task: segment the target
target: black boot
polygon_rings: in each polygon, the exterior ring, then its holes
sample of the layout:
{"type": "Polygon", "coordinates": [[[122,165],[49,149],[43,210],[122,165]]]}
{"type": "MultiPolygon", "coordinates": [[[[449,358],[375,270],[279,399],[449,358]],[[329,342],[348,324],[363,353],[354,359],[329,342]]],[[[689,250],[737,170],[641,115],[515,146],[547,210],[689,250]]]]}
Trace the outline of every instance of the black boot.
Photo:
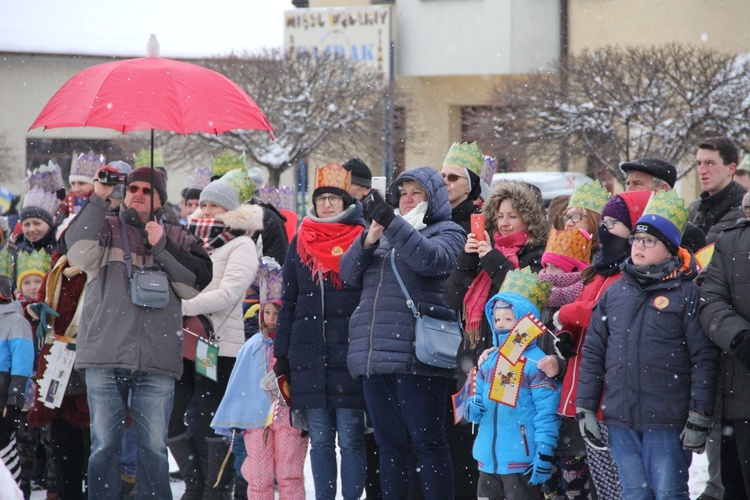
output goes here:
{"type": "Polygon", "coordinates": [[[206,437],[206,471],[203,495],[203,500],[227,500],[231,499],[231,488],[233,472],[233,459],[225,460],[229,451],[229,445],[224,438],[212,437],[206,437]]]}
{"type": "Polygon", "coordinates": [[[182,477],[185,483],[185,492],[181,500],[202,500],[204,485],[204,477],[200,461],[200,457],[196,446],[188,430],[185,433],[167,440],[167,444],[170,451],[178,465],[182,477]]]}
{"type": "Polygon", "coordinates": [[[247,492],[248,484],[243,477],[236,474],[234,484],[234,491],[233,500],[248,500],[247,492]]]}

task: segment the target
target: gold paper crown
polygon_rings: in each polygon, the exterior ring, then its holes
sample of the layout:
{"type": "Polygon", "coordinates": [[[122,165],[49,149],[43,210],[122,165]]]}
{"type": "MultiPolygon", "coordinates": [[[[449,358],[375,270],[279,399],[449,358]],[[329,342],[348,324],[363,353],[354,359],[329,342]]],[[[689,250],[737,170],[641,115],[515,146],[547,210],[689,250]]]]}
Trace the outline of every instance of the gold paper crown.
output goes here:
{"type": "Polygon", "coordinates": [[[211,172],[212,177],[221,176],[233,170],[239,169],[244,171],[246,166],[244,151],[240,157],[228,151],[225,151],[215,158],[212,163],[211,172]]]}
{"type": "Polygon", "coordinates": [[[13,267],[13,256],[6,245],[0,251],[0,276],[4,276],[8,277],[12,279],[14,274],[13,267]]]}
{"type": "Polygon", "coordinates": [[[481,176],[484,161],[484,157],[476,142],[468,143],[462,143],[454,142],[446,155],[443,165],[452,164],[468,169],[478,176],[481,176]]]}
{"type": "MultiPolygon", "coordinates": [[[[147,166],[151,166],[151,150],[144,148],[139,151],[134,157],[134,164],[136,168],[147,166]]],[[[153,167],[165,167],[164,155],[162,148],[156,148],[154,151],[154,156],[153,167]]]]}
{"type": "Polygon", "coordinates": [[[666,219],[678,229],[681,235],[684,230],[688,220],[689,211],[685,205],[684,201],[674,190],[668,191],[661,191],[651,196],[645,208],[641,218],[645,218],[648,215],[652,215],[666,219]]]}
{"type": "Polygon", "coordinates": [[[51,265],[51,255],[44,250],[37,250],[31,252],[19,251],[16,258],[17,288],[21,290],[21,284],[28,275],[35,274],[44,277],[50,271],[51,265]]]}
{"type": "Polygon", "coordinates": [[[587,209],[597,213],[601,214],[604,207],[610,197],[610,193],[597,181],[593,181],[576,187],[568,203],[567,208],[578,207],[587,209]]]}
{"type": "Polygon", "coordinates": [[[538,280],[538,273],[532,272],[528,266],[524,268],[513,270],[507,274],[499,291],[501,293],[506,292],[515,293],[522,296],[527,299],[535,305],[541,313],[546,306],[548,300],[551,293],[552,287],[551,283],[544,280],[538,280]]]}
{"type": "Polygon", "coordinates": [[[222,176],[220,180],[228,184],[237,192],[240,203],[245,203],[253,197],[256,187],[250,178],[249,178],[244,170],[231,170],[222,176]]]}
{"type": "Polygon", "coordinates": [[[589,263],[591,256],[591,240],[584,235],[582,231],[576,228],[566,229],[559,231],[552,227],[550,231],[545,249],[545,253],[550,253],[569,257],[585,263],[589,263]]]}
{"type": "Polygon", "coordinates": [[[351,172],[347,170],[341,165],[335,163],[331,163],[316,169],[316,176],[315,189],[323,187],[332,187],[341,189],[347,192],[351,185],[351,172]]]}

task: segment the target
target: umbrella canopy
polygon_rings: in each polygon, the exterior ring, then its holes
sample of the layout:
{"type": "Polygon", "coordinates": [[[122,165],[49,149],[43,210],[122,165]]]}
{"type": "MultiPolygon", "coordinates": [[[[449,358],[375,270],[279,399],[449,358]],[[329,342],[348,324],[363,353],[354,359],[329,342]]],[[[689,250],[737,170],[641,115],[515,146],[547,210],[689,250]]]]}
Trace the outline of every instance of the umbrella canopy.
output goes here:
{"type": "Polygon", "coordinates": [[[253,129],[273,131],[268,119],[253,100],[238,85],[219,73],[197,65],[158,57],[148,57],[110,62],[93,66],[79,72],[58,90],[43,109],[29,129],[90,126],[113,129],[123,132],[154,129],[186,134],[204,132],[217,134],[236,129],[253,129]]]}

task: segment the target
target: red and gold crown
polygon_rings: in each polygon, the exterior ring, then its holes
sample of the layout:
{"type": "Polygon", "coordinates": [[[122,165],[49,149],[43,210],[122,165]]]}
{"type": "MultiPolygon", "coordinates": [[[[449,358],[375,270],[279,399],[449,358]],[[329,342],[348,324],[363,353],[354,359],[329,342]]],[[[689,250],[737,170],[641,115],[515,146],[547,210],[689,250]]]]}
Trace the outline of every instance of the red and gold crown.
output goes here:
{"type": "Polygon", "coordinates": [[[316,169],[315,185],[315,190],[323,187],[329,187],[338,188],[344,191],[348,192],[351,185],[351,172],[347,170],[339,164],[331,163],[316,169]]]}
{"type": "Polygon", "coordinates": [[[576,228],[566,229],[558,231],[553,226],[550,231],[545,250],[545,254],[553,254],[573,259],[581,263],[585,267],[589,264],[591,256],[591,238],[584,234],[581,230],[576,228]]]}

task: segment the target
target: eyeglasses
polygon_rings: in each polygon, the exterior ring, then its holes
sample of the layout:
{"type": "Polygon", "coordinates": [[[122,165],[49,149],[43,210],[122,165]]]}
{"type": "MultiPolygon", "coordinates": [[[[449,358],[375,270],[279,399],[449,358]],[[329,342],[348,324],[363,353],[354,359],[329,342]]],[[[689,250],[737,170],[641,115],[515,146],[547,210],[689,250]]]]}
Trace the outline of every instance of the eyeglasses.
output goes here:
{"type": "Polygon", "coordinates": [[[645,237],[630,235],[629,238],[629,242],[632,246],[636,246],[642,243],[645,248],[654,248],[659,240],[657,238],[649,237],[645,237]]]}
{"type": "Polygon", "coordinates": [[[342,196],[336,195],[327,195],[325,196],[319,196],[314,200],[316,205],[322,206],[328,201],[331,206],[335,206],[342,202],[342,196]]]}
{"type": "Polygon", "coordinates": [[[582,220],[584,215],[579,212],[575,212],[570,215],[566,215],[562,217],[562,221],[563,225],[567,224],[568,221],[572,221],[573,223],[577,223],[581,221],[582,220]]]}
{"type": "Polygon", "coordinates": [[[140,191],[142,191],[145,196],[150,196],[153,190],[149,187],[144,187],[133,185],[128,185],[127,188],[128,193],[132,194],[136,194],[140,191]]]}
{"type": "Polygon", "coordinates": [[[603,219],[599,222],[600,226],[604,226],[609,230],[615,229],[614,228],[616,223],[622,223],[622,222],[616,219],[603,219]]]}
{"type": "Polygon", "coordinates": [[[441,174],[445,180],[446,179],[449,182],[454,183],[461,179],[465,178],[465,177],[454,174],[450,173],[452,174],[441,174]]]}

